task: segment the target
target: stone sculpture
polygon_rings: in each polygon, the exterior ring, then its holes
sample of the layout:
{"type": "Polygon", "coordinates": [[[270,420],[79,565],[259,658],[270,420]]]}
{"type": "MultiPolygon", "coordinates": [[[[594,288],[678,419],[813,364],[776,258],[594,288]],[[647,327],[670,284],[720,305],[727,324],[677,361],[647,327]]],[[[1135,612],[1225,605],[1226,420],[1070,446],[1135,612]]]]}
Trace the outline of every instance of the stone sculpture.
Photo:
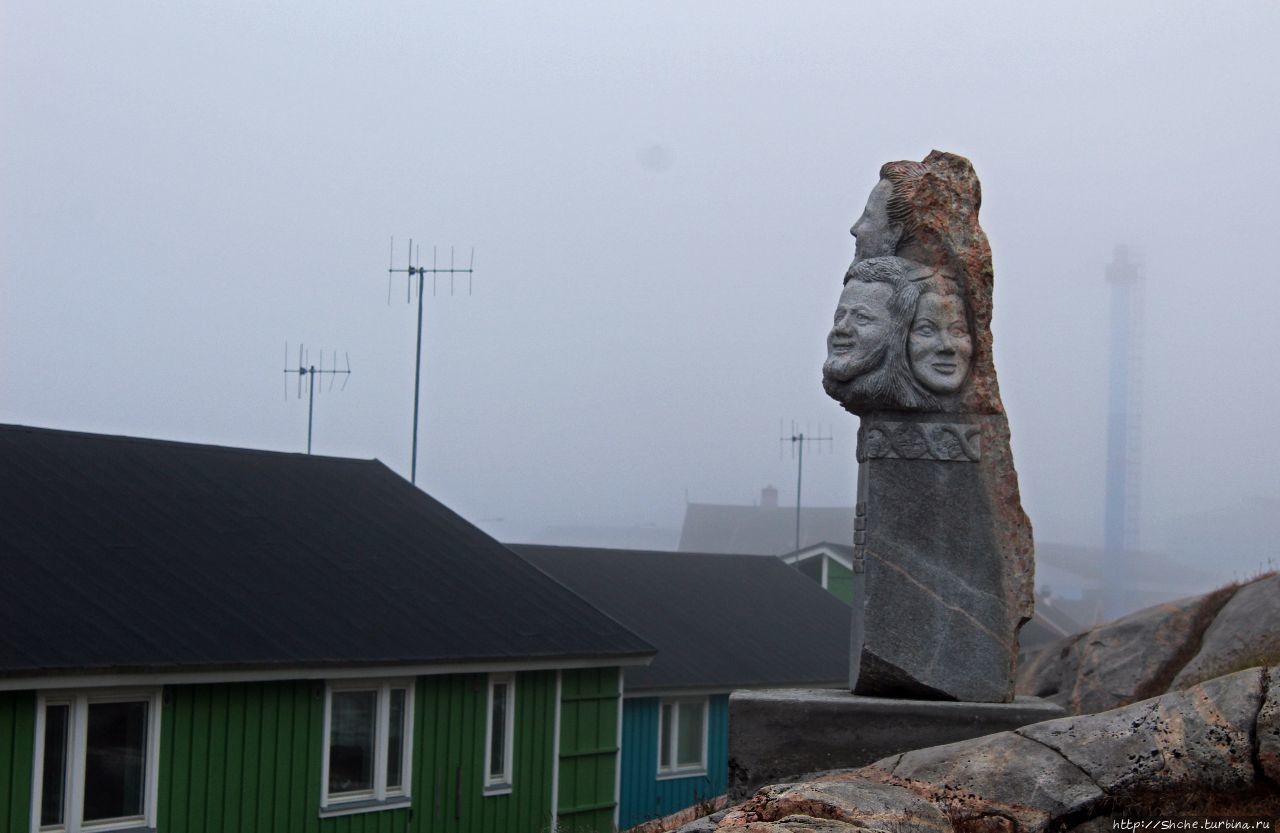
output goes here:
{"type": "Polygon", "coordinates": [[[823,388],[849,411],[860,416],[858,494],[855,521],[855,605],[851,687],[856,694],[995,702],[1011,701],[1019,630],[1032,614],[1033,549],[1030,524],[1022,509],[992,357],[990,328],[993,273],[989,243],[977,220],[982,191],[971,164],[961,156],[934,151],[923,162],[903,161],[884,164],[864,210],[850,231],[858,241],[827,341],[829,353],[823,367],[823,388]]]}

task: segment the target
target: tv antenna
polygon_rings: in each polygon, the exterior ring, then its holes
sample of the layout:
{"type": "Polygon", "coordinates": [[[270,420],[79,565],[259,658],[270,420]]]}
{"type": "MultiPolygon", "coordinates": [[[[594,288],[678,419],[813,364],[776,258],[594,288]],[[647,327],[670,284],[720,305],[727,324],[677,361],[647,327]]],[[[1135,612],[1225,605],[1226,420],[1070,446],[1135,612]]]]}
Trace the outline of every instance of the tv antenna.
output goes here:
{"type": "MultiPolygon", "coordinates": [[[[308,350],[300,343],[298,347],[298,364],[296,368],[289,367],[289,349],[287,341],[285,345],[284,371],[286,375],[285,384],[285,399],[288,399],[289,386],[287,374],[297,374],[297,398],[301,398],[304,376],[307,380],[308,404],[307,453],[311,455],[314,403],[316,391],[316,376],[329,376],[329,388],[331,392],[336,377],[342,375],[343,381],[340,390],[344,390],[351,373],[349,355],[344,352],[345,369],[338,369],[336,351],[333,351],[333,362],[331,367],[324,368],[324,351],[320,350],[320,367],[310,364],[308,350]]],[[[322,393],[324,388],[323,378],[319,389],[322,393]]]]}
{"type": "Polygon", "coordinates": [[[422,267],[420,260],[420,247],[416,247],[410,238],[405,268],[394,268],[394,237],[392,237],[388,273],[388,304],[390,304],[392,278],[395,273],[405,273],[407,277],[406,286],[406,303],[411,302],[413,278],[417,276],[417,346],[415,356],[414,401],[412,433],[411,482],[416,484],[416,471],[418,440],[420,388],[420,377],[422,352],[424,278],[429,273],[433,278],[432,295],[436,295],[438,274],[449,274],[449,295],[455,294],[455,274],[468,274],[468,295],[471,295],[474,258],[474,246],[471,250],[470,259],[466,268],[457,268],[454,259],[454,248],[450,246],[450,264],[448,268],[438,267],[436,246],[432,250],[432,267],[422,267]]]}
{"type": "Polygon", "coordinates": [[[818,451],[822,448],[821,443],[826,442],[828,450],[831,450],[832,439],[829,429],[825,436],[814,436],[811,432],[807,434],[799,431],[796,422],[792,421],[790,436],[784,433],[780,419],[780,442],[779,451],[780,455],[784,443],[790,443],[792,456],[798,462],[797,473],[797,490],[795,524],[795,544],[794,548],[797,552],[800,548],[801,514],[801,495],[803,464],[803,454],[806,443],[817,443],[818,451]]]}

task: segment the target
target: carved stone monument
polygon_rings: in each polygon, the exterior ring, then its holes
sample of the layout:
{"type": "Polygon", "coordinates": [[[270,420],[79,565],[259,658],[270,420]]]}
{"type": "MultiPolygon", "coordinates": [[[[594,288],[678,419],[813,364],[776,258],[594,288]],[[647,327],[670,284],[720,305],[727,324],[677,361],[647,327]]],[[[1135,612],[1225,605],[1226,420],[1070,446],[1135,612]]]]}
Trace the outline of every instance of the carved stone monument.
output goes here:
{"type": "Polygon", "coordinates": [[[1030,522],[1023,511],[992,356],[991,322],[993,273],[989,243],[977,220],[982,193],[971,163],[960,156],[934,151],[922,162],[888,162],[851,232],[857,239],[855,259],[845,277],[823,368],[823,387],[849,411],[860,416],[854,569],[855,583],[851,689],[859,695],[999,703],[1012,701],[1019,628],[1033,615],[1033,548],[1030,522]]]}
{"type": "Polygon", "coordinates": [[[982,193],[971,163],[960,156],[934,151],[922,162],[895,162],[884,165],[863,213],[851,230],[857,240],[855,260],[847,272],[829,338],[822,379],[827,392],[860,418],[850,690],[735,691],[729,698],[729,793],[743,799],[755,788],[810,772],[866,765],[888,756],[1023,726],[1065,714],[1057,703],[1012,695],[1019,629],[1032,616],[1033,558],[1031,527],[1023,512],[991,352],[992,269],[990,247],[977,219],[982,193]]]}

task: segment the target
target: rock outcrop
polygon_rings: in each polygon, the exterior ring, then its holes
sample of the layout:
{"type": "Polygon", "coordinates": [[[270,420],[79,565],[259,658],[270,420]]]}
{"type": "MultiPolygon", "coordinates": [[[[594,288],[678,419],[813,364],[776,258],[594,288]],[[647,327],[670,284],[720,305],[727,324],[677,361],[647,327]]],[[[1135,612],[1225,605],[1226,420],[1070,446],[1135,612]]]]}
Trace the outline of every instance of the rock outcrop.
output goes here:
{"type": "Polygon", "coordinates": [[[1280,575],[1272,575],[1254,581],[1239,588],[1225,605],[1204,632],[1199,651],[1178,673],[1171,683],[1171,688],[1181,688],[1246,667],[1276,662],[1280,657],[1280,575]]]}
{"type": "Polygon", "coordinates": [[[685,832],[746,831],[756,833],[1035,833],[1039,831],[1088,828],[1090,820],[1108,816],[1189,813],[1280,814],[1280,667],[1249,669],[1106,712],[1058,719],[969,741],[904,753],[856,770],[828,773],[800,783],[770,786],[716,820],[704,819],[680,829],[685,832]]]}
{"type": "Polygon", "coordinates": [[[1017,693],[1049,699],[1076,714],[1097,712],[1132,703],[1251,666],[1270,665],[1280,662],[1280,575],[1269,574],[1241,586],[1232,585],[1201,596],[1153,606],[1040,649],[1023,662],[1017,674],[1017,693]]]}

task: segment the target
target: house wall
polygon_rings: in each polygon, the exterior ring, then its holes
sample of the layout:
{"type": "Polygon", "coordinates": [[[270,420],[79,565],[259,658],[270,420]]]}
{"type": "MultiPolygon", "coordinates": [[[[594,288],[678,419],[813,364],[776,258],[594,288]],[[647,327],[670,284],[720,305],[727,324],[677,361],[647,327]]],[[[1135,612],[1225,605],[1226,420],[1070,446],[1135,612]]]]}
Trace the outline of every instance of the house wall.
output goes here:
{"type": "Polygon", "coordinates": [[[699,801],[723,794],[727,788],[728,697],[728,693],[709,696],[708,727],[707,774],[701,776],[659,780],[657,774],[659,709],[660,697],[627,698],[624,702],[623,725],[623,754],[619,822],[622,829],[690,807],[699,801]]]}
{"type": "Polygon", "coordinates": [[[833,559],[828,559],[827,590],[840,599],[848,604],[852,604],[853,588],[852,583],[853,575],[851,570],[833,559]]]}
{"type": "MultiPolygon", "coordinates": [[[[172,686],[164,689],[161,714],[161,742],[157,830],[191,833],[239,833],[243,831],[272,830],[284,833],[320,830],[319,817],[324,694],[323,682],[274,682],[270,683],[172,686]]],[[[377,819],[360,815],[351,830],[373,830],[377,819]]]]}
{"type": "MultiPolygon", "coordinates": [[[[324,682],[304,681],[169,686],[164,689],[161,720],[157,828],[162,833],[245,833],[268,830],[279,833],[543,833],[550,828],[555,751],[556,671],[518,673],[516,678],[512,791],[505,795],[482,795],[487,694],[487,674],[417,677],[413,718],[412,807],[320,819],[319,815],[324,711],[324,682]]],[[[563,830],[602,833],[613,828],[619,668],[580,671],[564,671],[560,745],[559,803],[563,830]]],[[[0,693],[0,830],[29,831],[35,703],[33,692],[0,693]]]]}
{"type": "Polygon", "coordinates": [[[621,669],[608,668],[565,671],[562,678],[558,802],[558,826],[561,833],[606,833],[613,830],[619,754],[618,733],[621,669]]]}
{"type": "Polygon", "coordinates": [[[35,696],[30,692],[0,692],[0,827],[9,831],[29,831],[32,782],[32,766],[34,750],[35,696]]]}
{"type": "Polygon", "coordinates": [[[487,687],[486,674],[419,678],[415,731],[418,753],[413,774],[416,811],[413,830],[429,833],[448,831],[475,831],[479,833],[505,833],[509,831],[543,832],[550,825],[552,772],[554,752],[555,672],[527,672],[516,675],[515,734],[513,761],[513,789],[509,795],[487,796],[482,795],[487,687]]]}

